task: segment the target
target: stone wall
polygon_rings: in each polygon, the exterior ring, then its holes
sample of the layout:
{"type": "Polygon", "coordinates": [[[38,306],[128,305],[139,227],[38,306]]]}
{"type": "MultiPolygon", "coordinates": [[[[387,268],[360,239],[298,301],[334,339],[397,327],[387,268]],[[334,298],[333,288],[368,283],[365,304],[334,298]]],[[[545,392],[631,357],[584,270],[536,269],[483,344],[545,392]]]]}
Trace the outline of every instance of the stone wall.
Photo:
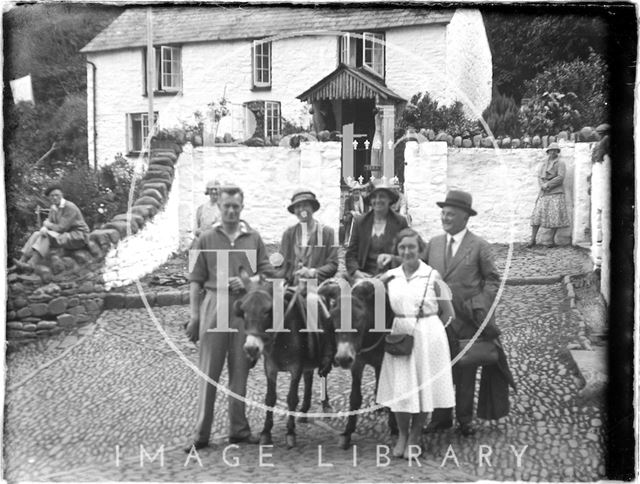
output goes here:
{"type": "MultiPolygon", "coordinates": [[[[102,270],[102,276],[106,290],[130,284],[139,278],[147,274],[163,263],[178,249],[179,243],[178,220],[180,191],[172,190],[169,194],[163,209],[138,232],[121,241],[117,246],[113,246],[106,256],[104,266],[102,270]]],[[[173,182],[175,186],[180,186],[179,176],[177,173],[173,182]]]]}
{"type": "Polygon", "coordinates": [[[174,177],[174,166],[180,148],[171,142],[167,147],[155,147],[152,151],[150,163],[142,181],[140,193],[126,214],[118,214],[111,220],[89,234],[87,248],[78,250],[53,249],[46,259],[29,273],[12,272],[8,274],[7,321],[6,325],[8,341],[12,344],[21,344],[64,331],[68,331],[88,322],[95,321],[109,296],[109,288],[137,275],[143,275],[165,260],[169,254],[167,250],[169,246],[177,247],[177,197],[171,197],[171,201],[167,203],[174,177]],[[166,225],[176,227],[174,238],[167,237],[166,225]]]}
{"type": "Polygon", "coordinates": [[[297,221],[286,209],[293,192],[297,187],[307,187],[315,192],[322,206],[315,218],[337,230],[338,226],[340,196],[341,144],[337,142],[303,143],[296,149],[281,147],[254,148],[244,146],[191,148],[187,144],[178,165],[180,201],[179,206],[179,222],[180,246],[183,250],[189,247],[194,236],[196,208],[208,199],[204,194],[206,181],[214,179],[239,185],[245,193],[245,206],[242,216],[250,225],[259,231],[266,243],[279,243],[284,229],[297,221]]]}
{"type": "MultiPolygon", "coordinates": [[[[435,202],[443,200],[448,189],[462,189],[473,194],[473,206],[479,215],[470,219],[469,228],[491,242],[500,243],[528,241],[530,236],[530,215],[538,195],[537,168],[547,157],[543,149],[532,149],[448,148],[445,142],[408,142],[405,149],[405,190],[413,225],[428,238],[441,232],[440,211],[435,202]]],[[[572,227],[558,231],[556,243],[569,244],[573,233],[575,243],[584,242],[588,229],[588,197],[584,197],[586,174],[590,161],[590,151],[587,144],[566,142],[562,144],[560,156],[567,166],[567,174],[564,185],[569,214],[572,221],[574,210],[574,167],[578,165],[579,179],[577,197],[579,218],[575,220],[572,227]]],[[[539,243],[549,243],[549,233],[541,228],[538,239],[539,243]]]]}

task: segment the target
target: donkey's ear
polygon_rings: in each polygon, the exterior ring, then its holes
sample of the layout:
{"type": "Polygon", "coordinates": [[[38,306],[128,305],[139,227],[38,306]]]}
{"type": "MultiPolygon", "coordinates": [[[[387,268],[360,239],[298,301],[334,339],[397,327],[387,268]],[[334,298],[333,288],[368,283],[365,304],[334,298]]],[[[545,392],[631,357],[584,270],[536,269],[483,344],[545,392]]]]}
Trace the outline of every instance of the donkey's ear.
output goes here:
{"type": "Polygon", "coordinates": [[[243,317],[243,313],[244,315],[241,305],[241,300],[236,300],[233,305],[233,311],[235,316],[239,317],[243,317]]]}

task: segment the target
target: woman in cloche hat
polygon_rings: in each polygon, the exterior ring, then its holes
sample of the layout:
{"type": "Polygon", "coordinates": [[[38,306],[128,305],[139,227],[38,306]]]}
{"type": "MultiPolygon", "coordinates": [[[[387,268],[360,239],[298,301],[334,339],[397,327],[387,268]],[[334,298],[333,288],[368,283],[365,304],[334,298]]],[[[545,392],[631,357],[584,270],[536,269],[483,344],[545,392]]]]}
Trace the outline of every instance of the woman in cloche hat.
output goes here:
{"type": "Polygon", "coordinates": [[[563,184],[566,172],[565,164],[559,159],[560,147],[556,142],[550,144],[546,150],[548,157],[547,161],[540,166],[538,172],[538,179],[540,187],[540,191],[534,207],[531,219],[532,232],[530,242],[527,247],[535,247],[537,234],[540,227],[551,229],[551,243],[549,247],[555,247],[555,235],[559,228],[568,227],[570,223],[567,210],[563,184]]]}
{"type": "Polygon", "coordinates": [[[196,215],[196,227],[195,234],[196,238],[205,230],[209,228],[219,220],[220,214],[217,203],[218,195],[218,190],[221,184],[216,180],[211,180],[206,184],[205,195],[209,195],[209,200],[197,208],[196,215]]]}
{"type": "Polygon", "coordinates": [[[389,261],[394,251],[394,239],[401,230],[408,227],[407,219],[391,210],[391,205],[397,201],[399,197],[396,188],[385,179],[372,180],[373,187],[366,199],[371,208],[365,215],[356,218],[353,227],[349,244],[346,253],[346,267],[350,276],[355,279],[371,277],[377,275],[384,267],[379,266],[389,261]]]}
{"type": "MultiPolygon", "coordinates": [[[[300,304],[306,308],[306,303],[303,297],[305,286],[297,287],[300,279],[315,279],[318,285],[325,280],[335,275],[338,267],[338,245],[332,228],[320,224],[313,216],[320,206],[315,194],[309,189],[300,189],[295,191],[287,210],[298,218],[298,223],[287,228],[283,234],[279,254],[271,257],[272,264],[276,267],[276,277],[284,279],[300,304]]],[[[330,370],[335,350],[332,338],[328,333],[308,333],[308,350],[312,359],[317,357],[319,364],[318,374],[322,377],[326,377],[330,370]]],[[[322,403],[325,409],[330,410],[328,394],[325,387],[325,399],[322,403]]],[[[310,293],[306,297],[313,297],[310,293]]]]}
{"type": "Polygon", "coordinates": [[[280,252],[283,257],[283,263],[280,269],[279,277],[283,278],[290,284],[297,284],[297,278],[317,278],[319,283],[332,276],[336,273],[338,266],[338,253],[333,231],[331,227],[320,225],[313,215],[319,208],[320,204],[312,191],[307,189],[300,189],[295,191],[287,210],[298,218],[298,223],[287,228],[282,237],[280,252]]]}

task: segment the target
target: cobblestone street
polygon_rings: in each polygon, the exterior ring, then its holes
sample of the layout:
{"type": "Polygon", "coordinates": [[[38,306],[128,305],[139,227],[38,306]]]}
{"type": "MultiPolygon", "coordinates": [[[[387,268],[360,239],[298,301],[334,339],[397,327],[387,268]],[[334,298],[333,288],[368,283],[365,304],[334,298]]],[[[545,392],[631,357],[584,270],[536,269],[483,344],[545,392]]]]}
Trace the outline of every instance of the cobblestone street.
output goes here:
{"type": "MultiPolygon", "coordinates": [[[[464,438],[452,431],[425,436],[426,455],[411,463],[381,456],[391,442],[383,412],[369,412],[360,417],[353,450],[342,451],[336,444],[345,419],[323,418],[297,424],[298,447],[287,451],[284,442],[284,417],[276,416],[273,449],[264,449],[263,463],[274,465],[259,467],[259,446],[243,445],[226,449],[227,395],[218,394],[213,437],[218,447],[201,451],[199,458],[187,459],[182,448],[188,441],[195,418],[198,378],[187,362],[196,362],[197,348],[186,340],[181,326],[188,318],[188,306],[154,307],[151,315],[145,308],[104,311],[96,325],[83,328],[77,336],[59,336],[8,354],[5,420],[5,479],[48,481],[145,481],[376,482],[496,480],[591,481],[604,478],[603,409],[596,403],[580,403],[576,397],[583,383],[566,349],[578,329],[567,315],[565,288],[560,282],[537,285],[506,285],[496,315],[519,391],[511,393],[512,413],[498,422],[478,422],[480,429],[474,437],[464,438]]],[[[547,277],[583,273],[589,262],[584,252],[570,248],[521,252],[513,256],[513,271],[519,277],[547,277]],[[546,267],[554,267],[554,274],[547,274],[546,267]]],[[[335,411],[348,410],[349,374],[335,368],[328,377],[330,401],[335,411]]],[[[266,386],[261,362],[250,373],[248,398],[262,403],[266,386]]],[[[373,370],[365,372],[363,407],[373,405],[373,370]]],[[[254,433],[261,430],[264,410],[251,405],[247,411],[254,433]]],[[[283,405],[289,376],[281,373],[278,388],[278,405],[283,405]]],[[[315,378],[312,412],[320,412],[320,380],[315,378]]],[[[503,267],[506,250],[500,250],[498,266],[503,267]]]]}

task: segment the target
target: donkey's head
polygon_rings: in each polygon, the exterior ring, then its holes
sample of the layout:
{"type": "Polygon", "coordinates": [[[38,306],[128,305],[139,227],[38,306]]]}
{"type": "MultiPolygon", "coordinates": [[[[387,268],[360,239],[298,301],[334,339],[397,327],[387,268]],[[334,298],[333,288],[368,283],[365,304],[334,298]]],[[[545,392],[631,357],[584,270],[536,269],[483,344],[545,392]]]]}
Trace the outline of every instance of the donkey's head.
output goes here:
{"type": "Polygon", "coordinates": [[[234,311],[236,315],[242,318],[244,322],[245,338],[243,349],[247,357],[254,363],[258,360],[264,350],[265,346],[270,344],[274,337],[274,333],[268,333],[266,330],[272,327],[273,312],[272,289],[271,284],[266,283],[262,277],[257,282],[251,281],[247,272],[243,269],[240,269],[240,276],[244,283],[247,292],[243,297],[234,303],[234,311]]]}

